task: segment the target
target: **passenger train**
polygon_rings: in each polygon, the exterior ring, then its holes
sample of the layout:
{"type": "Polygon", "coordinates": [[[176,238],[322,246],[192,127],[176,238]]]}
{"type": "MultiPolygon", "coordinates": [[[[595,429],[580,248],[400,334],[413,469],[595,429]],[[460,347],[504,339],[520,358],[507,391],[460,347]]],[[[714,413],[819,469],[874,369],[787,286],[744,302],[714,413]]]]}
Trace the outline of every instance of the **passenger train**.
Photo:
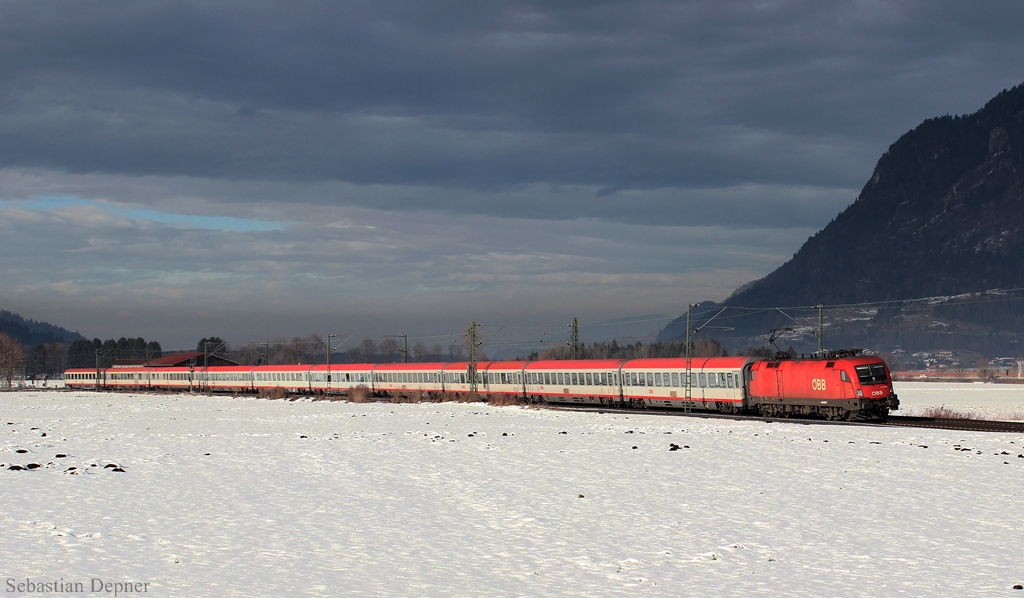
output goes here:
{"type": "Polygon", "coordinates": [[[483,398],[500,397],[530,403],[562,403],[665,408],[733,414],[749,413],[770,416],[817,416],[832,420],[882,419],[900,406],[887,365],[878,357],[859,355],[857,351],[841,351],[817,357],[782,359],[726,357],[524,361],[477,362],[475,390],[468,362],[444,363],[333,364],[327,365],[288,365],[184,367],[134,367],[99,369],[69,369],[64,376],[68,388],[122,390],[163,390],[246,393],[331,394],[346,395],[358,390],[376,397],[420,396],[428,399],[475,392],[483,398]]]}

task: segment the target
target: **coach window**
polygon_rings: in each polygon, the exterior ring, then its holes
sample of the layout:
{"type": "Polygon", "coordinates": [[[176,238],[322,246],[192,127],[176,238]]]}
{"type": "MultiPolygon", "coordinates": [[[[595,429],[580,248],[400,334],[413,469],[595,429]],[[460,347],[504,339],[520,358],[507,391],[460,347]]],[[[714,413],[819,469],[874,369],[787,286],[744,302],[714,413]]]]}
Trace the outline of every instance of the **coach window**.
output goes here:
{"type": "Polygon", "coordinates": [[[657,387],[661,387],[662,385],[662,377],[660,372],[656,372],[655,375],[655,379],[654,377],[655,384],[653,384],[657,387]]]}
{"type": "Polygon", "coordinates": [[[728,372],[727,377],[727,384],[728,388],[733,388],[734,386],[733,378],[733,374],[728,372]]]}
{"type": "Polygon", "coordinates": [[[672,373],[671,378],[673,388],[674,387],[679,387],[679,374],[677,373],[672,373]]]}

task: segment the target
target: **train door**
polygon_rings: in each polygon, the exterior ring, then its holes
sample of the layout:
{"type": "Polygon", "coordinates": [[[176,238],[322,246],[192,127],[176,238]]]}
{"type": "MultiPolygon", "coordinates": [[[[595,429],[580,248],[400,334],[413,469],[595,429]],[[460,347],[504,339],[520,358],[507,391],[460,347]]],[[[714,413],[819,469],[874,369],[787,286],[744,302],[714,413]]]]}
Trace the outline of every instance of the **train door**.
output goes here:
{"type": "Polygon", "coordinates": [[[776,398],[781,402],[784,398],[784,380],[783,378],[784,374],[782,368],[778,368],[775,370],[776,376],[776,398]]]}

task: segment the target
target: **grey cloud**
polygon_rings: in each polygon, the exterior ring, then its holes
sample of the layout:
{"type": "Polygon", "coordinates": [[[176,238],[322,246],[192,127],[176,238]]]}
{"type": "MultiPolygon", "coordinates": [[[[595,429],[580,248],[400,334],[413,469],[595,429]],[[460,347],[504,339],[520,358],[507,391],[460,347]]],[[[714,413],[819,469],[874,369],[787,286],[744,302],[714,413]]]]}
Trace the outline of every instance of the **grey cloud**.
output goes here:
{"type": "Polygon", "coordinates": [[[728,188],[627,190],[605,193],[597,186],[525,185],[486,192],[430,186],[386,185],[357,185],[332,181],[308,183],[289,181],[230,181],[181,177],[139,177],[62,174],[42,169],[0,169],[0,199],[25,200],[43,196],[72,196],[106,201],[113,204],[155,208],[171,213],[202,214],[274,221],[320,221],[323,208],[335,205],[360,205],[388,211],[436,211],[461,214],[481,214],[538,220],[596,219],[619,223],[664,226],[725,226],[731,228],[818,228],[853,201],[857,190],[748,184],[728,188]]]}
{"type": "Polygon", "coordinates": [[[722,296],[784,257],[775,250],[793,231],[650,227],[591,221],[533,223],[479,216],[392,213],[358,209],[327,208],[322,223],[298,223],[290,230],[244,233],[177,228],[113,216],[94,206],[74,206],[47,211],[27,210],[9,205],[0,209],[0,270],[19,283],[5,292],[5,306],[80,329],[84,334],[103,335],[105,330],[164,339],[180,345],[201,328],[221,330],[233,340],[260,339],[321,329],[329,321],[366,335],[395,330],[399,325],[421,334],[461,326],[474,316],[505,325],[557,320],[579,314],[595,321],[626,304],[638,313],[673,312],[688,299],[722,296]]]}
{"type": "Polygon", "coordinates": [[[988,10],[966,10],[958,3],[260,3],[4,4],[4,126],[0,135],[0,164],[39,166],[75,172],[181,175],[231,179],[336,180],[358,184],[434,185],[488,191],[524,184],[591,185],[611,192],[619,189],[707,188],[752,183],[843,188],[859,187],[882,149],[905,129],[938,110],[972,110],[999,88],[1024,78],[1016,59],[1022,44],[1011,24],[1023,11],[1018,3],[994,2],[988,10]],[[947,109],[929,97],[938,88],[947,109]]]}

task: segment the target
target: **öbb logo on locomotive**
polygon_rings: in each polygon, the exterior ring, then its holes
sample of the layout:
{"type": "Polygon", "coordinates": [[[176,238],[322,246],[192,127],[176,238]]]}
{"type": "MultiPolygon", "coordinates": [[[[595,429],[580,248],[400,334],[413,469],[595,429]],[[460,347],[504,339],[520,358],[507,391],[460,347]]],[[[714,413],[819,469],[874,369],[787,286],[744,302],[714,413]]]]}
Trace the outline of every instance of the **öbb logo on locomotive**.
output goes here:
{"type": "Polygon", "coordinates": [[[727,357],[519,361],[492,361],[473,364],[465,362],[438,363],[330,364],[292,365],[186,367],[158,367],[146,366],[67,370],[64,381],[69,388],[121,390],[173,390],[197,392],[328,394],[345,396],[355,391],[370,397],[419,396],[426,400],[443,396],[474,394],[482,398],[503,396],[529,403],[566,403],[602,405],[612,407],[650,407],[737,414],[758,414],[771,417],[812,416],[836,420],[883,419],[899,406],[888,367],[878,356],[862,356],[855,349],[821,355],[774,359],[741,356],[727,357]]]}

